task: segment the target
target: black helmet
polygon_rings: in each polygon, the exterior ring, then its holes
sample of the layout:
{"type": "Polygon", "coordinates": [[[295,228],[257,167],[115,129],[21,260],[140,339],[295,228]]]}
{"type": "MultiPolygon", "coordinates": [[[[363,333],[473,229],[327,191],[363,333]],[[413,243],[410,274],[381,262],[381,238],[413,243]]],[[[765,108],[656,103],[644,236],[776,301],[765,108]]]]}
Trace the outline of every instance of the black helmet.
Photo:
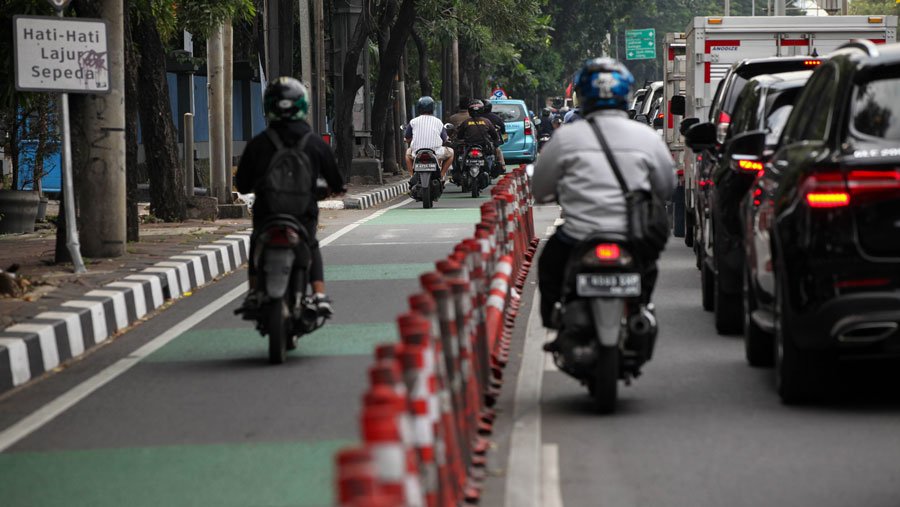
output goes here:
{"type": "Polygon", "coordinates": [[[486,112],[484,103],[480,100],[476,99],[469,103],[468,108],[468,112],[470,116],[474,118],[480,116],[486,112]]]}
{"type": "Polygon", "coordinates": [[[551,116],[552,113],[550,108],[546,107],[542,109],[542,117],[547,117],[551,116]]]}
{"type": "Polygon", "coordinates": [[[309,111],[308,93],[304,85],[294,78],[282,76],[276,79],[267,86],[264,95],[264,107],[267,120],[296,120],[305,119],[309,111]]]}
{"type": "Polygon", "coordinates": [[[490,99],[485,99],[482,101],[484,105],[484,112],[489,114],[492,110],[492,103],[490,99]]]}
{"type": "Polygon", "coordinates": [[[423,96],[417,101],[416,106],[416,112],[419,114],[433,114],[434,112],[435,101],[429,96],[423,96]]]}

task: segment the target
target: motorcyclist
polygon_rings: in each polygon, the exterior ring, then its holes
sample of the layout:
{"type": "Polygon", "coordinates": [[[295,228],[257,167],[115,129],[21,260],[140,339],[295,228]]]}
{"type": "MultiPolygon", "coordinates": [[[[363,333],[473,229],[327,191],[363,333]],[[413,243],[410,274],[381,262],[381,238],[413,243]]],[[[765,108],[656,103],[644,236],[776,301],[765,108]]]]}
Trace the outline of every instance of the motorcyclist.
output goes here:
{"type": "Polygon", "coordinates": [[[484,103],[480,100],[476,100],[471,101],[468,107],[469,119],[463,122],[457,130],[457,139],[461,141],[466,146],[479,145],[492,148],[501,145],[502,141],[498,134],[496,129],[489,119],[483,117],[484,107],[484,103]]]}
{"type": "Polygon", "coordinates": [[[454,132],[458,131],[458,129],[462,122],[470,118],[468,108],[470,101],[468,97],[462,96],[459,101],[457,112],[450,116],[448,122],[454,126],[454,132]]]}
{"type": "Polygon", "coordinates": [[[552,118],[552,113],[550,108],[544,108],[541,113],[541,121],[537,128],[539,137],[545,136],[552,136],[555,130],[553,125],[552,118]]]}
{"type": "MultiPolygon", "coordinates": [[[[334,153],[330,146],[316,134],[305,120],[308,113],[308,91],[298,80],[290,77],[280,77],[269,84],[264,93],[264,109],[269,126],[279,137],[285,146],[294,146],[309,134],[304,150],[309,159],[313,189],[319,176],[324,178],[332,195],[345,192],[343,178],[338,169],[334,153]]],[[[237,190],[241,193],[250,193],[263,177],[276,150],[275,145],[263,131],[253,138],[245,148],[241,156],[236,177],[237,190]]],[[[312,257],[310,280],[314,290],[314,300],[321,316],[328,317],[332,316],[331,300],[325,295],[323,262],[318,243],[315,238],[318,227],[318,205],[316,199],[311,199],[306,211],[302,216],[295,217],[307,231],[312,243],[310,247],[312,257]]],[[[254,234],[251,239],[250,256],[252,260],[257,232],[271,214],[261,196],[257,196],[253,205],[253,224],[254,234]]],[[[250,290],[243,306],[248,309],[257,309],[261,296],[257,290],[256,266],[250,261],[248,279],[250,290]]]]}
{"type": "Polygon", "coordinates": [[[579,120],[583,119],[580,107],[577,107],[567,112],[563,120],[563,124],[567,124],[579,120]]]}
{"type": "Polygon", "coordinates": [[[423,96],[417,101],[416,110],[420,115],[410,121],[405,131],[404,138],[409,145],[406,154],[406,160],[410,173],[413,173],[414,159],[419,150],[426,149],[434,150],[441,164],[441,175],[442,181],[453,159],[454,152],[452,148],[442,146],[448,138],[443,124],[437,117],[433,116],[435,101],[429,96],[423,96]]]}
{"type": "MultiPolygon", "coordinates": [[[[643,189],[651,191],[664,201],[671,195],[675,184],[675,167],[669,151],[658,134],[649,127],[630,120],[625,110],[627,97],[634,79],[625,66],[612,58],[599,58],[587,61],[575,79],[581,108],[588,120],[573,123],[558,131],[545,146],[534,167],[532,187],[536,202],[559,201],[566,221],[548,241],[539,260],[539,288],[541,292],[541,313],[545,327],[553,327],[552,316],[554,305],[560,299],[566,265],[575,244],[596,232],[625,233],[627,229],[626,206],[624,194],[589,123],[597,125],[606,137],[629,190],[643,189]]],[[[643,275],[642,303],[649,304],[657,273],[655,262],[648,261],[643,275]]],[[[554,350],[552,342],[545,349],[554,350]]]]}
{"type": "Polygon", "coordinates": [[[498,131],[501,140],[499,144],[495,144],[495,154],[501,167],[505,167],[505,161],[503,153],[499,146],[503,143],[503,135],[506,134],[506,129],[505,124],[501,117],[492,111],[492,102],[488,99],[482,100],[484,107],[484,112],[482,116],[490,121],[498,131]]]}

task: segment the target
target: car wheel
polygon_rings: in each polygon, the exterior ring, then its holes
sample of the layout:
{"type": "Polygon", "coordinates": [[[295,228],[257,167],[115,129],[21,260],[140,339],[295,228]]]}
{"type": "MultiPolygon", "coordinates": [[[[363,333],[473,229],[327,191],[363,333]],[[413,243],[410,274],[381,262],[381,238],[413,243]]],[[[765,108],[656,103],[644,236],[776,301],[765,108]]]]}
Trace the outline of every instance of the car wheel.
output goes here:
{"type": "Polygon", "coordinates": [[[820,399],[826,390],[826,384],[829,362],[826,354],[798,349],[787,323],[790,319],[789,308],[785,301],[784,281],[776,279],[775,312],[775,371],[776,389],[783,403],[789,405],[806,403],[820,399]]]}
{"type": "Polygon", "coordinates": [[[744,344],[746,361],[753,367],[770,367],[774,365],[775,358],[774,347],[774,337],[755,324],[751,316],[757,308],[756,299],[751,286],[749,270],[745,269],[743,277],[743,290],[742,288],[744,323],[744,344]]]}

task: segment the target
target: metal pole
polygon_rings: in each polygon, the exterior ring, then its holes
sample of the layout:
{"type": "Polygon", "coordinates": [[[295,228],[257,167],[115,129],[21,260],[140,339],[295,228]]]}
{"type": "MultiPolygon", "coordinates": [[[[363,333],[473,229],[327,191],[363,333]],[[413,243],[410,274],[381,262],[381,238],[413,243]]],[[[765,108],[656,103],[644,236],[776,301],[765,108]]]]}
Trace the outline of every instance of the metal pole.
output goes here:
{"type": "Polygon", "coordinates": [[[317,132],[321,134],[326,132],[325,103],[326,105],[326,85],[325,62],[324,13],[323,0],[313,0],[313,7],[316,53],[316,92],[315,108],[317,132]]]}
{"type": "MultiPolygon", "coordinates": [[[[301,81],[311,94],[313,89],[311,80],[312,72],[312,60],[311,45],[312,41],[310,31],[310,17],[309,0],[298,0],[298,9],[300,37],[300,49],[301,55],[300,62],[301,66],[300,73],[301,81]]],[[[313,128],[318,128],[315,124],[317,104],[315,100],[310,100],[310,109],[308,112],[308,117],[313,128]]]]}
{"type": "Polygon", "coordinates": [[[184,162],[186,194],[189,198],[193,196],[195,184],[194,177],[194,165],[193,161],[194,143],[194,115],[191,113],[184,113],[184,162]]]}
{"type": "Polygon", "coordinates": [[[730,16],[730,0],[725,0],[724,5],[724,16],[730,16]]]}
{"type": "Polygon", "coordinates": [[[786,14],[786,9],[785,0],[774,0],[775,2],[775,15],[778,16],[785,16],[786,14]]]}
{"type": "Polygon", "coordinates": [[[208,68],[209,114],[210,136],[209,144],[211,179],[211,195],[216,197],[219,204],[226,204],[226,189],[224,155],[224,120],[223,115],[224,103],[223,90],[222,27],[220,26],[211,33],[208,43],[208,68]]]}
{"type": "Polygon", "coordinates": [[[233,31],[231,20],[226,20],[223,29],[223,63],[224,67],[223,78],[223,93],[224,105],[223,109],[224,121],[224,134],[223,138],[224,144],[225,194],[225,202],[232,203],[233,159],[233,31]]]}

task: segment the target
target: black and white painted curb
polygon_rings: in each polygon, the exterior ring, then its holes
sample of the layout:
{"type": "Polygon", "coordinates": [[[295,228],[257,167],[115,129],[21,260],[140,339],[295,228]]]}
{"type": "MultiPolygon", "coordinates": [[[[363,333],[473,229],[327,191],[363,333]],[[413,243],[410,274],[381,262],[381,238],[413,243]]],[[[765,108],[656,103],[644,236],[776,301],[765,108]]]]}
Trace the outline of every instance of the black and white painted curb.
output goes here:
{"type": "Polygon", "coordinates": [[[19,386],[98,345],[160,307],[169,299],[177,299],[186,293],[238,268],[249,260],[250,230],[230,235],[175,256],[85,294],[79,298],[62,303],[59,308],[42,313],[31,319],[0,331],[0,394],[19,386]]]}
{"type": "Polygon", "coordinates": [[[404,181],[377,190],[361,194],[346,197],[343,201],[344,208],[349,209],[366,209],[406,193],[409,189],[409,183],[404,181]]]}

